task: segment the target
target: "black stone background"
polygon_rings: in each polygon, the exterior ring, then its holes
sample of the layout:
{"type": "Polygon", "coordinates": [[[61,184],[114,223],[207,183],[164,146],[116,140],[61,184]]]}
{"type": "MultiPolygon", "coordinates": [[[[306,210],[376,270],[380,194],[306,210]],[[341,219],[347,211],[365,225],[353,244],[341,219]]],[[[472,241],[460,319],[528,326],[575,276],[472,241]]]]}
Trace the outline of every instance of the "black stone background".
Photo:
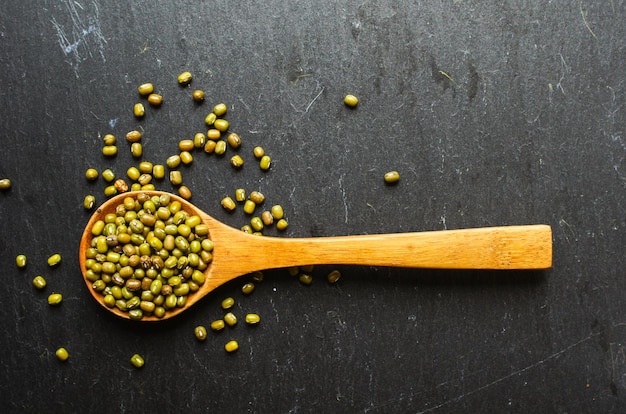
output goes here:
{"type": "MultiPolygon", "coordinates": [[[[13,179],[12,190],[0,193],[0,350],[0,405],[3,412],[142,412],[309,413],[624,412],[626,401],[626,312],[624,267],[626,116],[626,4],[623,0],[583,1],[254,1],[183,1],[41,0],[0,3],[0,176],[13,179]],[[344,274],[337,285],[327,285],[325,274],[334,267],[316,267],[312,286],[305,287],[283,270],[270,271],[249,298],[239,292],[245,278],[229,283],[174,320],[152,324],[131,323],[114,317],[93,301],[78,271],[78,241],[89,215],[81,206],[84,195],[94,193],[102,203],[104,182],[88,183],[83,175],[87,167],[112,168],[121,176],[133,161],[123,137],[127,130],[143,127],[144,159],[158,163],[176,152],[178,141],[205,129],[203,118],[218,101],[228,103],[227,119],[243,139],[244,169],[236,171],[224,159],[197,152],[192,166],[181,168],[196,205],[237,228],[248,220],[240,209],[229,216],[218,202],[239,187],[263,191],[269,204],[283,203],[290,225],[284,237],[398,232],[537,223],[553,226],[554,268],[543,272],[438,271],[336,266],[344,274]],[[198,343],[192,329],[222,316],[220,301],[229,295],[237,299],[236,313],[259,312],[263,322],[253,329],[243,323],[198,343]],[[166,101],[139,122],[131,115],[138,84],[151,80],[166,101]],[[113,132],[120,140],[120,154],[112,160],[101,156],[101,136],[113,132]],[[253,145],[263,145],[274,161],[270,172],[260,172],[251,155],[253,145]],[[388,170],[399,170],[403,178],[397,186],[385,186],[381,177],[388,170]],[[175,77],[186,69],[194,74],[192,88],[179,88],[175,77]],[[358,95],[361,104],[353,111],[341,103],[346,92],[358,95]],[[189,97],[193,88],[205,89],[207,101],[198,107],[189,97]],[[39,273],[49,281],[44,293],[35,290],[29,282],[39,273]],[[62,306],[51,308],[45,299],[51,291],[64,294],[62,306]],[[59,268],[48,269],[45,258],[58,251],[64,258],[59,268]],[[134,352],[144,355],[147,364],[139,371],[128,362],[134,352]],[[223,344],[233,338],[241,344],[237,354],[225,354],[223,344]],[[62,364],[53,355],[59,345],[69,349],[70,359],[62,364]],[[17,269],[13,260],[22,252],[29,258],[26,270],[17,269]]],[[[165,180],[158,188],[173,190],[165,180]]]]}

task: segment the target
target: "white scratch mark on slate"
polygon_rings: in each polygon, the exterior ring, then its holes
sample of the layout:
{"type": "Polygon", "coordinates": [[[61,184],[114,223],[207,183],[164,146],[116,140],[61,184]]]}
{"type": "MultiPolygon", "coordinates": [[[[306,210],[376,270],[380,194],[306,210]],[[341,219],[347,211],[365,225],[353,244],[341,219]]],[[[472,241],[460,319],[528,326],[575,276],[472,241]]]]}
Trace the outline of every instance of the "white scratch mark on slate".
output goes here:
{"type": "Polygon", "coordinates": [[[104,53],[104,47],[107,42],[103,35],[100,27],[99,10],[97,2],[93,1],[88,11],[78,1],[64,0],[71,22],[71,27],[67,27],[59,23],[55,17],[52,17],[51,22],[56,31],[59,44],[65,56],[72,58],[68,62],[73,69],[77,78],[79,77],[78,69],[82,61],[94,57],[93,46],[97,47],[98,54],[104,63],[106,60],[104,53]]]}

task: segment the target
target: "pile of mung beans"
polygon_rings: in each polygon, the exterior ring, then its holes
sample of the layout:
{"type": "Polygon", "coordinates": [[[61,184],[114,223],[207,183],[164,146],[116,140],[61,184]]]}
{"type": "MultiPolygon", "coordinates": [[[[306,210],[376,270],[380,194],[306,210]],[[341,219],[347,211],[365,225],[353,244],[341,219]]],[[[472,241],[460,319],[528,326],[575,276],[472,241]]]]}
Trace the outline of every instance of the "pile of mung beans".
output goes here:
{"type": "Polygon", "coordinates": [[[154,197],[140,191],[124,198],[123,202],[116,206],[115,212],[106,215],[104,220],[97,221],[92,228],[91,246],[86,251],[86,267],[85,278],[92,282],[94,290],[104,295],[104,304],[110,308],[114,307],[128,314],[131,319],[140,320],[145,315],[153,315],[161,319],[168,311],[185,305],[189,295],[197,291],[205,281],[205,270],[212,260],[213,243],[208,236],[208,227],[198,215],[193,215],[183,209],[180,202],[170,199],[169,193],[154,197]]]}

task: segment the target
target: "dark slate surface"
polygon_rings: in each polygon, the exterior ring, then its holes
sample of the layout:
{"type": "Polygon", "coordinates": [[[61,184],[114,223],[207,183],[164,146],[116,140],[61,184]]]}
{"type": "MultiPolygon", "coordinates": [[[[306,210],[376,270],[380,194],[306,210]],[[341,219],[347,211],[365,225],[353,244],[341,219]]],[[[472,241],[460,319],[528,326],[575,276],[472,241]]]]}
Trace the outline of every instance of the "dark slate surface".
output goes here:
{"type": "Polygon", "coordinates": [[[3,284],[0,312],[0,403],[3,412],[252,412],[309,413],[624,412],[626,404],[626,312],[624,264],[626,29],[626,1],[447,1],[425,2],[368,1],[124,2],[108,0],[3,1],[0,5],[0,176],[13,179],[13,189],[0,195],[0,262],[3,284]],[[227,159],[196,153],[193,165],[182,170],[197,205],[235,227],[246,223],[242,212],[226,215],[218,201],[238,187],[262,190],[270,203],[283,203],[290,221],[288,237],[430,230],[513,224],[548,223],[554,232],[554,269],[543,272],[463,272],[344,267],[341,283],[331,287],[323,280],[329,268],[316,267],[314,284],[306,288],[282,271],[271,271],[249,298],[239,292],[243,279],[223,287],[175,320],[145,326],[120,320],[100,308],[89,295],[78,269],[77,246],[89,214],[81,207],[84,194],[93,193],[103,202],[103,181],[89,184],[82,176],[87,167],[112,168],[120,174],[135,163],[123,141],[114,161],[100,156],[101,136],[110,132],[123,139],[125,132],[140,125],[145,131],[145,159],[159,163],[176,151],[177,141],[204,129],[203,117],[216,102],[228,103],[230,124],[245,140],[240,152],[248,162],[240,172],[229,167],[227,159]],[[198,343],[192,329],[221,316],[220,301],[228,295],[237,298],[237,313],[259,312],[263,323],[253,329],[242,324],[198,343]],[[165,104],[138,123],[131,114],[139,83],[151,80],[165,97],[165,104]],[[185,69],[195,74],[193,85],[207,91],[207,102],[199,107],[190,100],[191,89],[179,89],[175,77],[185,69]],[[263,174],[252,162],[251,147],[262,144],[275,160],[270,172],[263,174]],[[394,168],[403,174],[399,186],[385,187],[381,176],[394,168]],[[56,290],[66,298],[59,308],[48,307],[45,297],[56,290]],[[347,92],[362,99],[357,110],[348,110],[341,102],[347,92]],[[45,292],[36,291],[29,282],[38,273],[49,279],[45,292]],[[146,358],[146,367],[137,371],[127,362],[136,351],[146,358]],[[55,251],[64,255],[61,266],[49,270],[45,259],[55,251]],[[240,341],[240,351],[228,356],[222,346],[230,338],[240,341]],[[66,363],[57,362],[53,351],[64,345],[72,355],[66,363]],[[28,254],[28,268],[20,272],[13,261],[18,253],[28,254]]]}

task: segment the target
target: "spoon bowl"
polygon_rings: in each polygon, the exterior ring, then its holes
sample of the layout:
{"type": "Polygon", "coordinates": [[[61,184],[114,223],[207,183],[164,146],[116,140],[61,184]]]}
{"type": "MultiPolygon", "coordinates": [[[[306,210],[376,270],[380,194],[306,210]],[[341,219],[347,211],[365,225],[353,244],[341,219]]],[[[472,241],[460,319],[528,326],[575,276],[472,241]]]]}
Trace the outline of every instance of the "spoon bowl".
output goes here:
{"type": "Polygon", "coordinates": [[[93,283],[86,278],[86,251],[91,246],[93,226],[98,220],[102,220],[129,196],[134,197],[141,193],[156,196],[168,194],[172,201],[179,201],[186,212],[200,217],[209,230],[208,237],[214,242],[213,259],[205,271],[205,281],[196,292],[189,295],[184,306],[168,310],[162,318],[146,314],[140,321],[155,321],[167,319],[180,314],[216,288],[240,276],[263,270],[296,266],[334,264],[415,268],[507,270],[546,269],[552,267],[552,236],[550,226],[540,224],[402,233],[303,238],[287,238],[251,235],[222,223],[181,197],[160,191],[125,192],[111,198],[99,207],[88,221],[79,246],[79,263],[85,282],[94,299],[111,312],[123,318],[129,319],[129,313],[105,305],[103,295],[93,289],[93,283]]]}

